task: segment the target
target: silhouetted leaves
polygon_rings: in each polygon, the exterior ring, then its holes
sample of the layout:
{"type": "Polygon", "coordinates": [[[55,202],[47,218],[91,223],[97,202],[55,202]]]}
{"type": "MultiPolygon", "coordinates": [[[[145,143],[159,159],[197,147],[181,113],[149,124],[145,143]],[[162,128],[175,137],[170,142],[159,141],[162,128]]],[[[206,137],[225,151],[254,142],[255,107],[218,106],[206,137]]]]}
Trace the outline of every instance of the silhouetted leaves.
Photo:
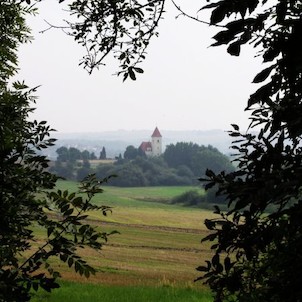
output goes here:
{"type": "Polygon", "coordinates": [[[227,47],[227,52],[232,55],[237,56],[239,56],[240,52],[240,49],[241,45],[240,41],[237,41],[229,45],[228,49],[227,47]]]}
{"type": "Polygon", "coordinates": [[[124,81],[129,78],[136,81],[136,73],[143,73],[143,68],[136,67],[145,59],[146,54],[146,50],[152,37],[157,35],[156,29],[163,13],[165,0],[145,1],[138,2],[136,1],[124,1],[120,0],[116,1],[107,0],[103,1],[91,0],[79,0],[71,2],[69,6],[71,14],[76,17],[76,22],[67,22],[70,29],[70,33],[78,43],[85,47],[87,53],[83,58],[80,64],[91,73],[96,68],[103,65],[106,57],[111,53],[120,63],[120,68],[116,75],[122,75],[124,81]]]}
{"type": "Polygon", "coordinates": [[[301,12],[301,4],[297,2],[278,1],[270,3],[255,0],[238,2],[230,0],[211,3],[204,8],[212,9],[211,23],[216,24],[222,21],[226,23],[223,30],[216,34],[214,46],[225,44],[230,55],[240,55],[241,45],[249,42],[257,48],[257,54],[263,57],[263,62],[272,62],[270,66],[265,68],[256,75],[253,82],[262,84],[249,98],[247,108],[251,113],[251,123],[247,132],[242,133],[237,125],[232,125],[234,129],[228,133],[234,140],[231,147],[234,152],[234,161],[238,169],[231,173],[218,173],[208,172],[206,181],[210,186],[217,187],[217,194],[225,196],[228,201],[228,213],[216,209],[217,218],[204,221],[211,233],[201,241],[213,241],[214,256],[211,260],[211,265],[201,266],[196,269],[205,273],[197,280],[204,279],[215,293],[215,301],[269,301],[273,302],[298,301],[301,296],[301,275],[302,261],[296,257],[298,249],[302,248],[301,221],[302,206],[301,199],[302,176],[301,167],[302,160],[301,139],[302,129],[301,112],[302,87],[301,83],[302,73],[301,55],[302,51],[301,35],[302,31],[301,12]],[[263,4],[269,5],[263,13],[244,16],[256,10],[263,11],[263,4]],[[257,134],[249,131],[257,126],[257,134]],[[236,14],[236,21],[231,18],[236,14]],[[230,17],[230,22],[224,21],[230,17]]]}
{"type": "Polygon", "coordinates": [[[273,65],[265,69],[256,75],[256,76],[253,81],[253,83],[258,83],[262,82],[267,79],[267,78],[275,67],[276,67],[276,64],[273,65]]]}
{"type": "MultiPolygon", "coordinates": [[[[220,1],[220,5],[218,7],[216,4],[216,8],[213,11],[211,15],[211,19],[210,20],[211,24],[216,24],[220,22],[224,19],[228,12],[228,7],[225,2],[226,1],[220,1]]],[[[208,6],[204,7],[205,8],[210,8],[209,4],[208,6]]]]}
{"type": "Polygon", "coordinates": [[[21,302],[30,301],[32,290],[36,291],[40,288],[49,291],[58,287],[57,279],[61,274],[53,269],[50,259],[56,257],[86,277],[96,271],[78,255],[77,249],[86,246],[99,250],[107,240],[110,234],[102,232],[87,222],[85,212],[95,210],[105,214],[111,209],[105,206],[98,206],[91,203],[93,196],[102,191],[101,185],[110,178],[100,180],[91,175],[84,179],[82,186],[85,197],[74,192],[62,191],[53,191],[57,178],[47,170],[48,166],[48,161],[45,156],[39,155],[38,151],[54,145],[55,139],[50,138],[50,133],[54,130],[47,125],[46,121],[30,121],[33,112],[32,105],[36,99],[36,88],[31,89],[23,82],[12,82],[12,76],[17,72],[17,58],[16,53],[19,43],[27,42],[29,29],[25,25],[25,15],[35,11],[27,6],[31,1],[8,1],[0,1],[0,20],[1,36],[0,59],[0,168],[1,192],[0,207],[0,300],[5,302],[16,301],[21,302]],[[37,226],[45,231],[45,242],[37,241],[33,230],[33,226],[37,226]],[[81,225],[85,225],[85,232],[79,232],[81,225]],[[32,242],[39,245],[32,249],[32,242]]]}

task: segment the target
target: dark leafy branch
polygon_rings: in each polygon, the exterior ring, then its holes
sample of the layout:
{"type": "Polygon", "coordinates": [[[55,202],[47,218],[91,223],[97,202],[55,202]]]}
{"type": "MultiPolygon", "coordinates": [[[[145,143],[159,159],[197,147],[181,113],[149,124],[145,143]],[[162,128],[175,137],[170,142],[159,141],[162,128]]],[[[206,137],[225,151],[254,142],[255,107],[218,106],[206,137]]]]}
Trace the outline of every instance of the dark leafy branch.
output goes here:
{"type": "MultiPolygon", "coordinates": [[[[197,17],[195,17],[187,13],[173,0],[171,0],[174,6],[180,13],[176,18],[180,17],[178,16],[183,16],[187,18],[189,18],[200,23],[208,25],[211,25],[211,23],[207,21],[201,19],[197,17]]],[[[222,25],[216,24],[217,27],[225,27],[222,25]]]]}
{"type": "Polygon", "coordinates": [[[165,1],[161,0],[145,1],[145,3],[140,3],[137,1],[112,0],[104,1],[84,1],[74,1],[69,7],[71,15],[75,15],[77,19],[76,23],[67,22],[71,29],[70,33],[78,43],[84,46],[87,50],[87,54],[80,63],[90,72],[102,64],[105,58],[111,53],[120,61],[120,70],[117,75],[123,75],[124,81],[128,76],[133,80],[137,79],[135,73],[143,73],[142,69],[137,67],[145,57],[146,53],[146,49],[152,36],[157,34],[156,29],[164,11],[164,5],[165,1]]]}
{"type": "Polygon", "coordinates": [[[46,157],[39,154],[40,150],[54,145],[55,140],[50,137],[52,130],[45,121],[32,121],[28,118],[34,110],[32,106],[36,101],[36,88],[31,89],[23,82],[12,82],[12,76],[17,73],[18,63],[17,51],[20,44],[30,40],[30,32],[25,23],[25,17],[30,13],[35,13],[35,9],[23,5],[21,1],[6,0],[0,2],[0,29],[1,33],[0,64],[0,184],[0,301],[29,301],[32,294],[32,289],[36,290],[40,287],[48,291],[59,286],[56,279],[61,275],[52,268],[49,262],[51,257],[58,257],[82,275],[87,277],[96,271],[77,254],[77,249],[86,246],[99,250],[106,241],[109,234],[103,232],[89,224],[86,219],[88,211],[96,210],[106,214],[109,208],[92,204],[92,198],[98,193],[102,192],[101,185],[109,179],[97,180],[94,176],[90,176],[83,181],[81,191],[88,197],[65,191],[53,192],[57,177],[47,171],[48,161],[46,157]],[[36,236],[32,229],[37,225],[45,230],[46,241],[35,252],[33,246],[36,236]],[[31,252],[31,256],[25,257],[31,252]]]}
{"type": "MultiPolygon", "coordinates": [[[[107,241],[108,234],[104,232],[99,232],[97,228],[85,223],[88,211],[100,211],[105,215],[111,210],[109,207],[92,204],[92,198],[98,193],[102,192],[100,185],[108,180],[110,177],[101,181],[97,180],[94,175],[90,175],[82,182],[80,192],[87,194],[87,199],[80,195],[66,191],[56,191],[47,192],[47,199],[45,203],[48,213],[44,215],[44,219],[37,222],[47,230],[47,241],[20,265],[19,269],[22,275],[34,272],[43,265],[51,276],[55,279],[60,276],[59,272],[55,272],[48,261],[52,256],[57,256],[70,267],[74,266],[76,272],[87,277],[91,274],[95,274],[95,270],[90,266],[77,254],[76,249],[79,247],[83,248],[86,246],[98,250],[102,248],[103,242],[107,241]]],[[[27,286],[31,287],[31,283],[27,286]]],[[[57,286],[54,282],[53,285],[57,286]]]]}
{"type": "Polygon", "coordinates": [[[302,81],[301,41],[302,25],[301,19],[302,5],[300,1],[279,1],[273,2],[253,0],[247,1],[223,0],[210,3],[203,8],[211,10],[211,25],[224,23],[225,29],[213,36],[216,41],[213,46],[226,45],[229,54],[239,56],[243,45],[250,44],[257,48],[258,55],[262,56],[265,67],[255,77],[253,81],[261,86],[249,98],[247,108],[251,113],[251,123],[247,133],[242,133],[236,124],[229,133],[234,140],[232,144],[237,170],[231,173],[215,173],[207,170],[206,188],[218,185],[218,195],[223,194],[229,200],[229,211],[223,214],[217,206],[218,219],[206,220],[206,226],[213,232],[203,241],[212,241],[213,257],[197,270],[205,273],[199,279],[206,280],[215,293],[215,301],[298,301],[301,296],[301,277],[299,273],[302,263],[301,258],[296,256],[302,246],[301,219],[302,208],[301,197],[301,165],[302,159],[301,138],[302,124],[301,115],[302,81]],[[258,134],[249,131],[257,126],[258,134]]]}
{"type": "MultiPolygon", "coordinates": [[[[54,28],[63,30],[69,35],[73,37],[86,50],[86,54],[79,63],[90,73],[105,63],[105,59],[111,54],[120,62],[119,70],[116,75],[122,75],[125,81],[128,77],[135,81],[137,73],[143,73],[143,69],[139,66],[146,57],[146,50],[152,37],[158,35],[157,29],[159,22],[162,17],[164,12],[165,0],[145,0],[141,1],[133,0],[83,0],[69,1],[59,0],[58,3],[67,3],[69,12],[75,21],[65,21],[67,25],[61,26],[51,24],[47,22],[48,28],[42,31],[42,33],[54,28]]],[[[21,0],[21,1],[31,5],[37,1],[29,0],[21,0]]]]}
{"type": "Polygon", "coordinates": [[[88,211],[101,211],[105,216],[110,208],[93,204],[92,199],[95,195],[102,192],[101,185],[108,181],[111,177],[99,180],[93,175],[88,176],[82,183],[80,189],[81,194],[58,191],[48,191],[54,187],[57,177],[47,172],[48,162],[45,156],[38,155],[36,151],[54,145],[54,140],[49,137],[52,130],[45,122],[28,121],[28,115],[33,111],[29,105],[35,98],[32,94],[36,89],[30,89],[23,83],[15,82],[12,89],[1,89],[1,96],[1,174],[1,191],[0,236],[1,240],[0,253],[0,301],[26,301],[30,299],[31,288],[36,290],[40,287],[48,291],[59,286],[55,280],[61,275],[50,266],[49,259],[53,257],[58,257],[70,267],[74,267],[75,271],[87,277],[96,271],[78,255],[77,248],[89,247],[99,251],[110,234],[100,231],[86,220],[88,211]],[[35,235],[32,230],[33,225],[43,227],[47,235],[46,241],[30,256],[22,260],[25,252],[32,251],[32,243],[35,239],[35,235]]]}

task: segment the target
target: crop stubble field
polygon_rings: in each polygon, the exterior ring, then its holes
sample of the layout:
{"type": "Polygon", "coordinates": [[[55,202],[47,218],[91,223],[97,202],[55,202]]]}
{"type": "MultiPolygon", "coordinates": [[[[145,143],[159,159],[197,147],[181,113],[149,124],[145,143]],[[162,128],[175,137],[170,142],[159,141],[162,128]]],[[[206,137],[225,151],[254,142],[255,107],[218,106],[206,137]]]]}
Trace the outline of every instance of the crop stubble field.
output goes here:
{"type": "MultiPolygon", "coordinates": [[[[104,186],[104,192],[96,196],[94,203],[112,206],[112,213],[105,217],[100,213],[91,213],[90,221],[104,231],[110,232],[114,230],[120,232],[109,237],[108,243],[104,245],[102,250],[98,252],[88,249],[79,251],[97,271],[96,275],[86,279],[80,276],[63,264],[56,262],[54,266],[59,266],[62,273],[63,279],[71,281],[95,283],[107,286],[163,286],[195,288],[203,288],[202,282],[194,283],[194,279],[200,275],[195,268],[211,257],[209,245],[200,243],[201,239],[206,236],[207,231],[204,225],[204,219],[213,217],[211,211],[168,204],[169,199],[193,188],[191,187],[158,187],[136,188],[121,188],[104,186]]],[[[60,190],[77,191],[77,182],[61,181],[57,183],[60,190]]]]}
{"type": "MultiPolygon", "coordinates": [[[[96,275],[89,278],[89,282],[95,282],[104,284],[127,285],[155,285],[164,283],[177,285],[192,284],[198,273],[194,269],[210,257],[209,245],[201,244],[200,240],[208,233],[203,223],[205,218],[212,217],[212,212],[204,210],[173,205],[163,203],[173,197],[193,188],[191,187],[158,187],[136,188],[121,188],[104,186],[104,192],[96,196],[94,202],[112,207],[112,213],[106,217],[99,213],[92,213],[91,218],[101,229],[109,232],[115,230],[121,233],[110,236],[108,242],[100,252],[86,249],[81,252],[98,271],[96,275]]],[[[62,264],[58,264],[63,272],[63,277],[69,280],[80,281],[81,278],[62,264]]],[[[57,184],[60,190],[77,191],[77,186],[76,182],[61,181],[57,184]]]]}

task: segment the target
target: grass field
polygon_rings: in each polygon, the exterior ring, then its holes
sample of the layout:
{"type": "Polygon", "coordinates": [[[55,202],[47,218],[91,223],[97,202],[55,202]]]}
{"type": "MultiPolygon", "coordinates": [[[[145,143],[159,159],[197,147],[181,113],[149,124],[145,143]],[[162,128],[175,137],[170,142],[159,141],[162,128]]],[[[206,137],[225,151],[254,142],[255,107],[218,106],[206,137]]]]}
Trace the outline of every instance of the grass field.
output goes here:
{"type": "Polygon", "coordinates": [[[32,298],[32,302],[58,302],[62,301],[67,302],[115,302],[140,302],[144,301],[149,302],[209,302],[213,301],[210,292],[205,290],[203,291],[197,290],[190,288],[177,288],[166,286],[155,287],[137,286],[108,286],[92,284],[86,284],[69,282],[61,282],[61,288],[56,290],[52,293],[40,292],[32,298]]]}
{"type": "MultiPolygon", "coordinates": [[[[63,279],[82,283],[89,282],[91,287],[102,285],[100,292],[110,292],[109,288],[114,288],[113,292],[126,291],[135,292],[136,297],[140,295],[140,290],[144,290],[146,296],[154,292],[154,296],[141,300],[136,300],[132,298],[126,298],[122,300],[106,299],[102,301],[195,301],[200,300],[205,293],[200,293],[200,289],[205,289],[201,283],[194,283],[193,280],[199,275],[195,268],[211,257],[210,249],[208,244],[201,244],[200,240],[208,233],[203,223],[205,218],[213,217],[212,212],[196,208],[191,208],[163,203],[163,199],[169,199],[193,188],[191,187],[159,187],[137,188],[121,188],[105,186],[104,193],[100,194],[94,199],[94,203],[107,205],[112,207],[112,213],[105,217],[100,213],[91,213],[91,219],[101,229],[108,232],[116,230],[121,234],[111,235],[108,242],[100,252],[87,249],[79,251],[91,265],[97,269],[97,274],[87,280],[76,274],[66,266],[58,262],[53,263],[62,273],[63,279]],[[192,299],[184,300],[171,298],[164,300],[156,298],[158,291],[163,291],[160,295],[171,295],[178,290],[177,296],[181,297],[183,291],[187,293],[191,291],[192,299]],[[160,198],[162,202],[155,202],[160,198]]],[[[68,181],[59,181],[58,188],[71,192],[77,190],[77,183],[68,181]]],[[[59,300],[44,300],[47,301],[71,301],[60,298],[59,300]]],[[[98,297],[89,301],[100,301],[98,297]]],[[[35,230],[39,235],[40,229],[35,230]]],[[[79,301],[75,297],[72,301],[79,301]]],[[[42,240],[43,234],[40,234],[42,240]]],[[[207,297],[206,301],[210,301],[207,297]]]]}

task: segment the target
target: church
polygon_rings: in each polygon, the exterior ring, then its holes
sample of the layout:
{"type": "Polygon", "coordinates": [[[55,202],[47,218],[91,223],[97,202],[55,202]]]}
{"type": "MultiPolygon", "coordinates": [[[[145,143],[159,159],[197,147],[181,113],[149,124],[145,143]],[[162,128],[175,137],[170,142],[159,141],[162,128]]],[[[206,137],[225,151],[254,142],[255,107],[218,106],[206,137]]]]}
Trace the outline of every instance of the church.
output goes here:
{"type": "Polygon", "coordinates": [[[162,153],[162,136],[160,132],[157,127],[156,127],[151,136],[151,141],[146,142],[142,142],[140,146],[139,147],[146,155],[147,156],[160,156],[162,153]]]}

